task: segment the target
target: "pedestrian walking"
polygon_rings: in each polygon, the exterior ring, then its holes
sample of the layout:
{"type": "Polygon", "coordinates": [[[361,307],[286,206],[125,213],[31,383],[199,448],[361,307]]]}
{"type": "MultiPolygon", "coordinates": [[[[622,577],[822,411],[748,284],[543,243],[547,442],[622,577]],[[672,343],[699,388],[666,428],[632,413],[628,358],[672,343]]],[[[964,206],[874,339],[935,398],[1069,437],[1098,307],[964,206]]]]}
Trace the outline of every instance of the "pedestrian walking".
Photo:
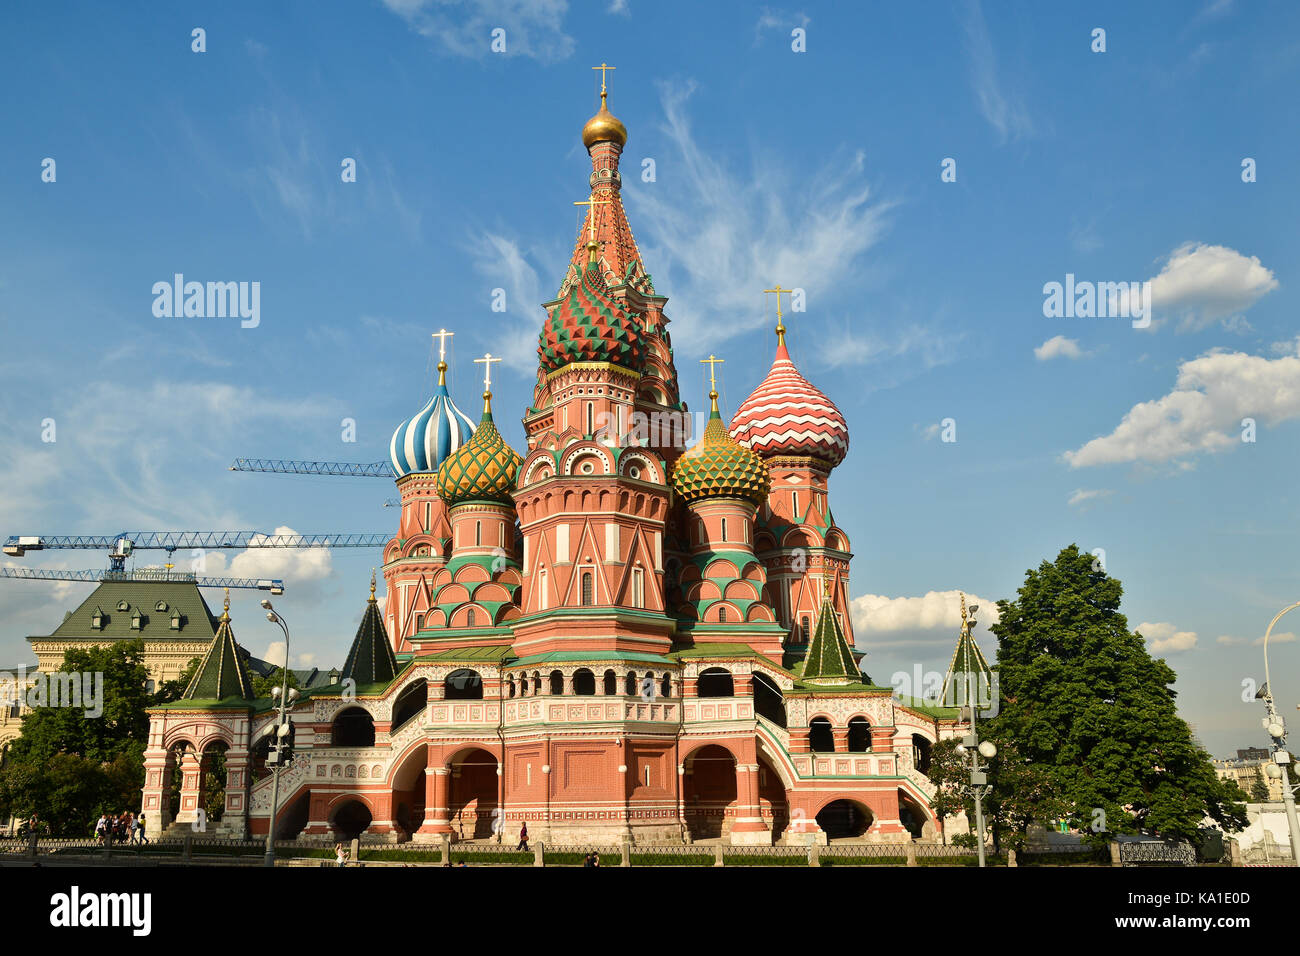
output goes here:
{"type": "Polygon", "coordinates": [[[522,824],[519,842],[516,848],[517,851],[528,851],[528,831],[526,821],[522,824]]]}
{"type": "Polygon", "coordinates": [[[336,862],[339,867],[345,867],[347,864],[347,852],[341,842],[337,843],[335,848],[336,854],[336,862]]]}

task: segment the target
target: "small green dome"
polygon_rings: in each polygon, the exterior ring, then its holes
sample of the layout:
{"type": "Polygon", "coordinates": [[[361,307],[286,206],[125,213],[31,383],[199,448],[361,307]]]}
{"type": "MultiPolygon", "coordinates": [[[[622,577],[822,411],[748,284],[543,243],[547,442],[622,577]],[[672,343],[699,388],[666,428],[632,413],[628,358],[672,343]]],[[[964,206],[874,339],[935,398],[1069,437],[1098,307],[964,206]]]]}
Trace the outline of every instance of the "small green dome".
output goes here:
{"type": "Polygon", "coordinates": [[[508,504],[512,502],[511,495],[522,459],[506,442],[494,424],[490,406],[490,393],[484,393],[485,403],[482,418],[469,440],[445,459],[438,469],[436,483],[439,496],[450,506],[469,501],[490,501],[508,504]]]}
{"type": "Polygon", "coordinates": [[[771,486],[770,474],[766,464],[759,455],[729,438],[715,401],[703,438],[699,444],[682,455],[675,464],[672,480],[677,493],[687,504],[708,498],[727,497],[747,499],[757,506],[766,502],[771,486]]]}

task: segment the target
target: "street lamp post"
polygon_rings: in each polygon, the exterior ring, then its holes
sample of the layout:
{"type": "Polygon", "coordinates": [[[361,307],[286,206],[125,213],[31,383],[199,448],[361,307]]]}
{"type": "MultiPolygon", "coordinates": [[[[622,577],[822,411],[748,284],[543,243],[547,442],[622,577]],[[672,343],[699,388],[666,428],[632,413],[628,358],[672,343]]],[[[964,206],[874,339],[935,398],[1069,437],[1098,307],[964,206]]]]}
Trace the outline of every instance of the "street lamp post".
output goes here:
{"type": "Polygon", "coordinates": [[[278,700],[278,713],[273,738],[268,754],[271,759],[273,780],[269,822],[264,857],[264,866],[274,867],[274,834],[278,806],[279,774],[283,764],[283,753],[288,741],[290,722],[287,716],[287,708],[297,696],[296,689],[291,692],[288,687],[289,635],[287,626],[281,615],[275,611],[268,599],[263,599],[260,604],[267,612],[267,619],[280,626],[285,638],[285,658],[282,670],[282,686],[273,690],[273,694],[278,700]]]}
{"type": "Polygon", "coordinates": [[[1268,715],[1263,719],[1263,725],[1273,741],[1273,760],[1267,768],[1267,775],[1274,779],[1280,778],[1282,785],[1282,794],[1289,827],[1293,864],[1300,867],[1300,823],[1297,818],[1294,793],[1289,773],[1290,755],[1286,747],[1286,729],[1284,720],[1276,711],[1272,692],[1267,651],[1271,631],[1281,617],[1300,606],[1300,602],[1296,602],[1280,611],[1270,622],[1263,640],[1265,671],[1265,683],[1256,696],[1264,701],[1268,715]]]}
{"type": "MultiPolygon", "coordinates": [[[[981,755],[990,760],[997,754],[996,746],[990,741],[979,742],[977,734],[977,727],[978,681],[976,671],[968,668],[966,675],[967,698],[963,716],[969,715],[970,730],[957,749],[960,753],[970,752],[972,763],[970,779],[974,796],[976,823],[976,836],[979,867],[985,867],[986,863],[984,836],[985,830],[982,803],[983,794],[988,782],[987,773],[981,769],[980,760],[981,755]]],[[[971,605],[968,613],[963,596],[962,609],[962,640],[971,640],[971,632],[976,623],[974,617],[979,605],[971,605]]]]}

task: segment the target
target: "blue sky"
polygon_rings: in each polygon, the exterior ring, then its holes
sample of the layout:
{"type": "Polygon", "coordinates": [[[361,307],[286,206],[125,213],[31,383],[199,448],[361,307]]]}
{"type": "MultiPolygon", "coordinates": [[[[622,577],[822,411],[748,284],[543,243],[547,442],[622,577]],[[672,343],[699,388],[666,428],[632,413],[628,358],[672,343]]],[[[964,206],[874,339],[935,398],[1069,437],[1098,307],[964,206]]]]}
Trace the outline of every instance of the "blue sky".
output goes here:
{"type": "MultiPolygon", "coordinates": [[[[900,670],[943,670],[956,637],[958,588],[985,604],[1013,595],[1027,569],[1072,542],[1105,551],[1107,569],[1124,581],[1128,619],[1178,671],[1181,708],[1214,753],[1261,742],[1258,705],[1241,702],[1243,679],[1263,679],[1258,639],[1274,612],[1297,598],[1295,552],[1300,389],[1295,286],[1300,9],[1289,3],[973,4],[758,5],[394,0],[366,3],[9,6],[0,15],[0,77],[10,91],[0,174],[0,318],[5,332],[0,395],[0,533],[111,533],[128,528],[388,531],[396,525],[386,481],[231,474],[235,456],[379,461],[394,427],[425,402],[433,376],[429,332],[453,329],[452,394],[473,415],[479,382],[471,359],[488,349],[509,359],[494,385],[498,423],[520,448],[537,332],[573,245],[589,167],[578,133],[597,103],[599,62],[612,62],[610,107],[629,127],[624,198],[646,264],[668,304],[684,396],[698,409],[705,393],[700,356],[719,353],[728,415],[765,373],[773,351],[771,306],[760,292],[775,283],[806,289],[807,311],[789,318],[794,359],[849,417],[852,451],[831,479],[834,514],[853,539],[858,639],[877,682],[900,670]],[[1043,285],[1069,275],[1094,282],[1151,281],[1154,322],[1145,330],[1119,318],[1045,318],[1043,285]],[[179,272],[194,280],[260,282],[260,325],[224,318],[155,318],[151,287],[179,272]],[[506,289],[508,312],[491,312],[492,289],[506,289]],[[357,182],[340,181],[343,158],[357,160],[357,182]],[[1256,441],[1241,442],[1242,418],[1257,420],[1256,441]],[[206,53],[191,51],[193,28],[206,30],[206,53]],[[505,29],[506,53],[489,50],[495,27],[505,29]],[[342,419],[356,419],[356,442],[342,441],[342,419]],[[940,181],[946,158],[956,160],[956,182],[940,181]],[[1092,52],[1094,28],[1105,29],[1106,52],[1092,52]],[[45,418],[55,419],[57,441],[41,441],[45,418]],[[794,29],[806,30],[806,52],[791,50],[794,29]],[[42,182],[43,159],[55,159],[56,181],[42,182]],[[1256,182],[1242,182],[1243,159],[1255,160],[1256,182]]],[[[376,554],[265,552],[209,560],[208,573],[280,574],[298,663],[340,661],[360,615],[376,554]]],[[[89,588],[10,581],[0,584],[0,664],[29,660],[25,636],[49,632],[89,588]]],[[[1275,689],[1285,710],[1300,700],[1298,620],[1285,619],[1271,648],[1275,689]]],[[[234,597],[235,633],[258,654],[278,636],[245,593],[234,597]]],[[[100,554],[58,551],[24,558],[25,566],[101,567],[100,554]]]]}

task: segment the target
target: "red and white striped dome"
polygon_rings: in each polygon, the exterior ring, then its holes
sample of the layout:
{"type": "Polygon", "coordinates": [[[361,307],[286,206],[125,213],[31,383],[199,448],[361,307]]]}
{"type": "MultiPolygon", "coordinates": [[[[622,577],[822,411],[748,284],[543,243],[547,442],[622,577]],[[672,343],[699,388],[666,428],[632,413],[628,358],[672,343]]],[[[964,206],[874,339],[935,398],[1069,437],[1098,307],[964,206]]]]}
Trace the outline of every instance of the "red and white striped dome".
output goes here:
{"type": "Polygon", "coordinates": [[[833,467],[843,460],[848,451],[849,435],[846,421],[834,403],[800,374],[791,360],[781,335],[773,364],[766,377],[741,405],[731,420],[730,434],[733,439],[765,457],[778,455],[813,456],[825,460],[833,467]]]}

